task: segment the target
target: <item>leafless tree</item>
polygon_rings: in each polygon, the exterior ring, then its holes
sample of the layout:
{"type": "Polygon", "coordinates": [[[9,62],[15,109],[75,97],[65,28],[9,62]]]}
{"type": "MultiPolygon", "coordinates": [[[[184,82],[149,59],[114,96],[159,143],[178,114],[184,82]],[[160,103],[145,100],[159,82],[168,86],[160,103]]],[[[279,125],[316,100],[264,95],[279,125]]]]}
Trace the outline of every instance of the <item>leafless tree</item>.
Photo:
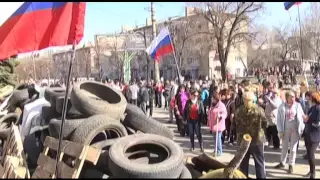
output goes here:
{"type": "Polygon", "coordinates": [[[84,54],[84,62],[82,62],[86,64],[84,64],[85,68],[85,72],[87,80],[89,80],[91,72],[91,51],[90,49],[85,51],[84,50],[83,56],[84,54]]]}
{"type": "Polygon", "coordinates": [[[198,25],[199,21],[193,17],[191,16],[192,17],[187,17],[182,20],[174,20],[167,22],[164,23],[164,26],[168,26],[173,43],[179,68],[182,68],[183,64],[184,64],[187,57],[183,55],[185,54],[189,54],[184,52],[190,51],[199,50],[199,54],[201,54],[201,50],[203,50],[203,46],[202,48],[197,48],[199,44],[195,41],[201,42],[200,41],[205,39],[199,39],[205,35],[208,35],[208,33],[202,33],[200,29],[199,31],[198,25]]]}
{"type": "Polygon", "coordinates": [[[104,49],[101,43],[99,38],[96,38],[94,44],[90,42],[89,43],[92,48],[93,48],[94,54],[94,65],[98,70],[99,68],[99,79],[101,79],[103,75],[100,71],[101,71],[102,65],[101,57],[104,51],[104,49]]]}
{"type": "Polygon", "coordinates": [[[33,62],[32,61],[31,57],[27,57],[25,58],[19,60],[20,63],[18,67],[17,65],[17,75],[20,80],[26,80],[30,77],[34,78],[34,74],[37,74],[37,79],[47,79],[50,74],[48,73],[52,72],[51,60],[47,57],[41,57],[36,59],[35,62],[36,64],[35,69],[36,73],[34,73],[34,68],[32,63],[29,62],[33,62]]]}
{"type": "Polygon", "coordinates": [[[219,60],[221,64],[221,75],[223,80],[225,80],[227,76],[227,63],[228,57],[231,47],[236,46],[238,43],[252,39],[256,33],[248,32],[247,28],[250,23],[263,8],[263,2],[203,2],[198,5],[199,10],[198,11],[210,24],[210,33],[212,33],[216,41],[217,47],[217,51],[219,56],[219,60]]]}
{"type": "Polygon", "coordinates": [[[266,45],[267,40],[265,40],[265,41],[256,48],[257,47],[250,47],[248,51],[248,59],[247,68],[254,67],[259,67],[259,68],[263,67],[266,61],[265,61],[267,57],[265,52],[262,48],[265,43],[266,45]]]}
{"type": "Polygon", "coordinates": [[[289,56],[292,51],[294,47],[291,43],[290,43],[292,39],[289,37],[291,37],[290,32],[291,32],[288,26],[283,26],[281,27],[274,27],[274,31],[275,30],[277,34],[276,35],[276,41],[279,42],[280,45],[279,50],[279,57],[282,61],[286,61],[288,56],[289,56]]]}
{"type": "Polygon", "coordinates": [[[123,73],[123,68],[125,57],[126,59],[124,52],[120,51],[121,46],[123,43],[121,38],[115,33],[112,37],[111,35],[110,41],[108,44],[108,46],[106,48],[110,51],[111,55],[109,63],[110,62],[111,64],[109,65],[113,66],[113,68],[116,72],[118,76],[119,79],[122,79],[123,73]]]}
{"type": "Polygon", "coordinates": [[[303,23],[302,28],[303,26],[303,36],[306,40],[307,44],[307,46],[311,49],[314,56],[313,58],[318,61],[319,64],[320,60],[320,3],[318,2],[313,2],[312,4],[311,2],[309,9],[308,8],[309,13],[310,14],[304,17],[306,18],[302,21],[303,23]]]}

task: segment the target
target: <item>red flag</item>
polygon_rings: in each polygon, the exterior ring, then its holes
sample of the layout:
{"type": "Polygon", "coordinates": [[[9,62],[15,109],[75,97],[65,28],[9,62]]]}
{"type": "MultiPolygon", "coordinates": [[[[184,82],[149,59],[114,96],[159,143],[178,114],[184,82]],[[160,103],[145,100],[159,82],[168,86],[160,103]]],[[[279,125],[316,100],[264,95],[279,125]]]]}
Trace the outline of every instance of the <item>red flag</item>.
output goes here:
{"type": "Polygon", "coordinates": [[[32,51],[39,50],[52,46],[60,46],[69,45],[74,43],[78,44],[83,37],[85,12],[86,6],[86,2],[25,2],[14,12],[0,28],[0,60],[8,59],[11,56],[32,51]]]}

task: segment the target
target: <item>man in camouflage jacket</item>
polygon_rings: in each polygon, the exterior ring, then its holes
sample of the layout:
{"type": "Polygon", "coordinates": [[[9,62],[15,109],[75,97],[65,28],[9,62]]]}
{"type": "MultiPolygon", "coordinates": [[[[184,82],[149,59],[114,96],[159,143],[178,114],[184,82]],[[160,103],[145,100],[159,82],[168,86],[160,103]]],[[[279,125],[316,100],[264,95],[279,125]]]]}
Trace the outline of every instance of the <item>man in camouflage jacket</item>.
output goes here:
{"type": "Polygon", "coordinates": [[[254,159],[255,163],[256,174],[256,178],[266,178],[265,168],[264,151],[264,147],[265,137],[264,130],[267,125],[267,120],[263,109],[257,105],[253,103],[254,98],[255,94],[251,91],[245,91],[243,95],[244,104],[237,109],[235,113],[235,119],[238,144],[239,145],[242,139],[244,134],[249,134],[252,138],[250,146],[247,153],[244,158],[240,166],[240,170],[248,177],[248,172],[250,155],[252,155],[254,159]]]}

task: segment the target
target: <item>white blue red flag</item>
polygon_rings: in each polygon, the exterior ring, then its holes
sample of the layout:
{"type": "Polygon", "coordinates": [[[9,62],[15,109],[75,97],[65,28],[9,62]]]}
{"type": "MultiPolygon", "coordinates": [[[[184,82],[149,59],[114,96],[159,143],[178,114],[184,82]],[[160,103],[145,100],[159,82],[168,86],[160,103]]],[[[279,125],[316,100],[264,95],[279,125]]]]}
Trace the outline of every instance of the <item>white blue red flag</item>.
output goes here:
{"type": "Polygon", "coordinates": [[[284,2],[284,4],[285,10],[289,10],[292,6],[296,4],[297,5],[298,5],[302,2],[284,2]]]}
{"type": "Polygon", "coordinates": [[[162,57],[167,54],[172,53],[174,49],[172,43],[168,27],[166,27],[162,29],[156,38],[152,41],[150,45],[146,50],[146,51],[154,60],[159,61],[161,57],[162,57]]]}
{"type": "Polygon", "coordinates": [[[86,3],[84,2],[24,2],[0,27],[0,61],[21,53],[40,50],[48,47],[70,45],[74,43],[78,44],[83,37],[86,3]]]}

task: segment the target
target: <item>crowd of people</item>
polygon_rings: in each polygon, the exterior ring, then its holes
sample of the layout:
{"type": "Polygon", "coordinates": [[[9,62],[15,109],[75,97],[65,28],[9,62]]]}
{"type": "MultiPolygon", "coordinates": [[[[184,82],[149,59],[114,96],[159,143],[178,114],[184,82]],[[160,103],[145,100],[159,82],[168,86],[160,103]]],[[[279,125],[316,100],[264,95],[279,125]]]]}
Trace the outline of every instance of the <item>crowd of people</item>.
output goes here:
{"type": "Polygon", "coordinates": [[[305,141],[305,147],[308,153],[303,157],[308,160],[310,166],[310,170],[308,174],[311,178],[315,178],[315,153],[320,141],[320,92],[309,92],[305,81],[291,89],[282,90],[277,83],[265,80],[262,84],[258,85],[251,84],[247,79],[238,84],[216,84],[215,81],[209,82],[200,80],[196,81],[186,81],[180,84],[174,81],[155,82],[137,81],[133,80],[128,86],[122,86],[116,81],[112,86],[122,91],[130,103],[135,104],[141,108],[143,112],[152,117],[153,106],[161,108],[164,97],[164,107],[169,113],[169,122],[173,123],[174,119],[181,137],[189,136],[190,140],[190,151],[194,151],[195,147],[194,135],[198,139],[200,151],[204,151],[201,129],[201,126],[208,126],[213,136],[213,140],[217,156],[221,156],[223,152],[223,144],[226,143],[230,146],[236,145],[240,143],[244,134],[248,134],[253,138],[249,149],[239,168],[248,176],[249,159],[251,154],[254,160],[257,178],[266,178],[264,154],[264,146],[268,146],[279,149],[282,144],[281,156],[279,159],[279,164],[274,168],[284,168],[286,164],[287,158],[289,155],[289,162],[288,173],[293,173],[299,141],[303,137],[305,141]]]}
{"type": "Polygon", "coordinates": [[[139,106],[143,112],[149,116],[153,116],[153,107],[163,108],[168,111],[169,117],[169,123],[176,123],[180,136],[190,138],[190,151],[194,151],[195,147],[195,143],[194,136],[198,139],[200,151],[204,152],[202,136],[201,126],[208,126],[213,137],[213,142],[216,152],[214,152],[217,156],[221,156],[223,152],[223,144],[230,146],[239,145],[244,134],[249,134],[252,139],[249,149],[240,166],[241,171],[248,176],[249,160],[251,155],[255,161],[256,178],[266,178],[264,152],[264,147],[267,146],[279,149],[281,144],[281,155],[279,158],[279,164],[274,168],[284,168],[288,157],[288,173],[293,173],[300,138],[304,138],[306,151],[304,158],[308,160],[310,168],[308,175],[311,178],[315,178],[315,153],[320,141],[320,91],[310,92],[305,81],[289,89],[283,89],[279,83],[271,80],[265,79],[261,84],[253,84],[248,80],[244,80],[240,83],[216,83],[214,80],[210,81],[199,80],[195,81],[185,81],[181,83],[174,81],[160,81],[155,83],[152,79],[149,83],[144,80],[133,80],[127,85],[124,84],[117,80],[106,79],[101,82],[106,84],[123,93],[129,103],[139,106]]]}

